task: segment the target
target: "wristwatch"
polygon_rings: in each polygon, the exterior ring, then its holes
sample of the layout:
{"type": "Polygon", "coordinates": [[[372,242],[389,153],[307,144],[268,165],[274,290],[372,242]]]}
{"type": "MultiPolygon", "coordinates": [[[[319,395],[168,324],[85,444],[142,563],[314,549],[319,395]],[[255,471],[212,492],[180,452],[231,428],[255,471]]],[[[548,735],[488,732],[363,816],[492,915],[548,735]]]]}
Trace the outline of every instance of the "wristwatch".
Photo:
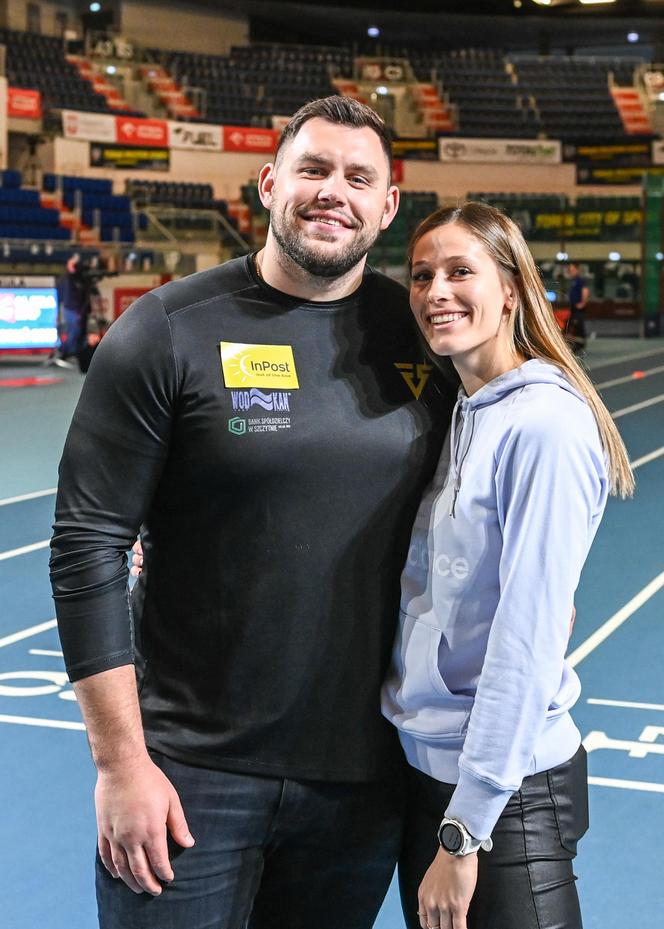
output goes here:
{"type": "Polygon", "coordinates": [[[479,850],[490,851],[493,847],[493,843],[490,837],[483,840],[476,839],[469,833],[464,824],[457,820],[445,817],[441,822],[438,832],[438,839],[442,848],[451,855],[457,857],[467,856],[479,850]]]}

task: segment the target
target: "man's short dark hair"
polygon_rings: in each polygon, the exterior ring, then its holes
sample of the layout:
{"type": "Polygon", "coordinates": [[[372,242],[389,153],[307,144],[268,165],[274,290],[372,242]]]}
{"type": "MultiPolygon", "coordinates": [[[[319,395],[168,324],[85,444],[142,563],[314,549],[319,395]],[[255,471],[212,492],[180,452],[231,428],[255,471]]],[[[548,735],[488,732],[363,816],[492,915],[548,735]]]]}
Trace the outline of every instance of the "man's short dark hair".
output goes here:
{"type": "Polygon", "coordinates": [[[353,128],[370,128],[375,132],[379,139],[388,163],[390,180],[392,171],[392,148],[390,131],[382,118],[369,106],[351,98],[337,95],[310,101],[295,112],[281,134],[275,155],[275,162],[284,147],[298,134],[304,124],[314,118],[323,119],[331,123],[353,128]]]}

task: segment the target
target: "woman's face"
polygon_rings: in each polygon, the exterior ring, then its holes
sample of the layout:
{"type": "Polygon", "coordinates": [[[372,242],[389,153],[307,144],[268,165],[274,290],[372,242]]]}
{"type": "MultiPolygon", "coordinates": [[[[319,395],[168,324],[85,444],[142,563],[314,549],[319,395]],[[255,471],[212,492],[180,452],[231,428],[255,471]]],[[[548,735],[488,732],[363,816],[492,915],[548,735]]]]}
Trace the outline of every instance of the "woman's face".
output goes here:
{"type": "Polygon", "coordinates": [[[507,323],[513,297],[513,288],[501,274],[498,266],[479,240],[460,224],[449,223],[427,232],[417,243],[413,252],[410,291],[410,304],[418,324],[434,354],[450,356],[464,379],[462,369],[470,366],[480,377],[484,368],[493,376],[501,371],[491,372],[496,366],[505,370],[513,365],[511,347],[507,323]]]}

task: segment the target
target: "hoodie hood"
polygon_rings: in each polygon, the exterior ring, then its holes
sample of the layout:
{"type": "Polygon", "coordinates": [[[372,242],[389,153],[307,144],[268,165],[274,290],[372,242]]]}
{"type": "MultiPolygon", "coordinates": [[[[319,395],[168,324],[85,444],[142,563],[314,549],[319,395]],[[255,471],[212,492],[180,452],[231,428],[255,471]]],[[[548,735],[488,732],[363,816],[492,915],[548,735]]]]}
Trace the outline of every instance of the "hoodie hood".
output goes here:
{"type": "Polygon", "coordinates": [[[581,402],[585,402],[583,397],[558,366],[538,359],[531,359],[495,378],[483,386],[471,396],[467,395],[462,385],[459,389],[458,398],[452,415],[450,477],[454,488],[450,508],[450,515],[455,516],[455,505],[461,486],[463,463],[469,452],[473,440],[475,421],[475,411],[501,401],[512,392],[533,384],[553,384],[577,397],[581,402]]]}

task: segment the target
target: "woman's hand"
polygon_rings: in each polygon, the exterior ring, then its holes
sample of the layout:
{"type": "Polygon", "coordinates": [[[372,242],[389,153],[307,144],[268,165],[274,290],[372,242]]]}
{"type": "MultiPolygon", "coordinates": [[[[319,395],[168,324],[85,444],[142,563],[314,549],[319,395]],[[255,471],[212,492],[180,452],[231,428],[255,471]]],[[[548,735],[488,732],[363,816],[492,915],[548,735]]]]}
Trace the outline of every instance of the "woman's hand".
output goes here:
{"type": "Polygon", "coordinates": [[[137,577],[142,573],[143,567],[143,552],[140,539],[138,539],[132,547],[132,566],[130,570],[130,574],[135,577],[137,577]]]}
{"type": "Polygon", "coordinates": [[[477,853],[461,857],[453,857],[441,848],[425,875],[418,892],[418,912],[422,929],[438,929],[467,929],[466,917],[477,882],[477,853]]]}

